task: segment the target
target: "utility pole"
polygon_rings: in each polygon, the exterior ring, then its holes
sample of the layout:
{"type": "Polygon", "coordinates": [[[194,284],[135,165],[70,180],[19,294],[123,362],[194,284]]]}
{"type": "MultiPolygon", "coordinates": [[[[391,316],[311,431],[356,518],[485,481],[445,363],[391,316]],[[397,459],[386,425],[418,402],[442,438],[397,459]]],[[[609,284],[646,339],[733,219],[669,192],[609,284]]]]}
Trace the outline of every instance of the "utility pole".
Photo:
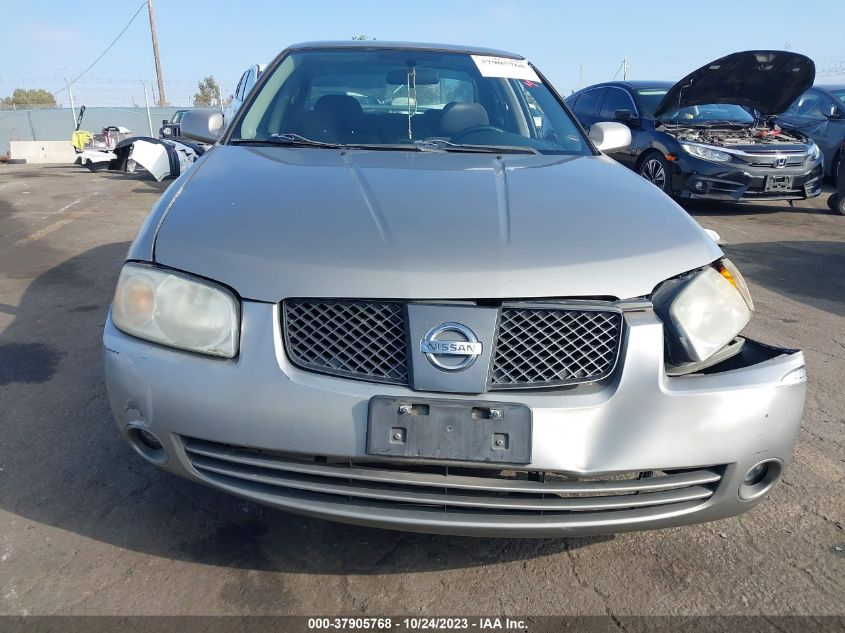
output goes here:
{"type": "Polygon", "coordinates": [[[623,59],[623,81],[627,81],[628,69],[628,64],[627,59],[623,59]]]}
{"type": "Polygon", "coordinates": [[[582,88],[583,84],[583,65],[579,65],[579,82],[578,87],[579,91],[582,88]]]}
{"type": "Polygon", "coordinates": [[[142,84],[144,92],[145,102],[147,114],[148,115],[149,131],[150,137],[154,136],[153,135],[153,129],[149,103],[146,86],[143,80],[140,80],[141,85],[142,84]]]}
{"type": "Polygon", "coordinates": [[[65,77],[65,81],[68,89],[72,114],[74,123],[74,127],[76,124],[76,112],[74,99],[71,86],[65,77]]]}
{"type": "Polygon", "coordinates": [[[163,77],[161,67],[158,43],[155,18],[155,10],[153,4],[153,0],[147,0],[153,50],[158,84],[159,100],[159,107],[165,107],[165,98],[163,77]]]}

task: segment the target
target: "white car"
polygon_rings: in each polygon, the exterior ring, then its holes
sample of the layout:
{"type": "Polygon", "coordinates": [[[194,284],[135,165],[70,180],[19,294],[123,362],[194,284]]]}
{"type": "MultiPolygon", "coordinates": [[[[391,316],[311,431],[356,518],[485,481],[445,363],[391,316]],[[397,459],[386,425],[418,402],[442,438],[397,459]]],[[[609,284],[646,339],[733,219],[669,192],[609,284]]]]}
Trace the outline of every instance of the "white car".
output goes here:
{"type": "Polygon", "coordinates": [[[244,71],[239,80],[234,93],[230,97],[230,102],[226,107],[224,113],[224,118],[226,122],[231,121],[243,103],[245,99],[267,66],[264,64],[256,64],[250,66],[244,71]]]}

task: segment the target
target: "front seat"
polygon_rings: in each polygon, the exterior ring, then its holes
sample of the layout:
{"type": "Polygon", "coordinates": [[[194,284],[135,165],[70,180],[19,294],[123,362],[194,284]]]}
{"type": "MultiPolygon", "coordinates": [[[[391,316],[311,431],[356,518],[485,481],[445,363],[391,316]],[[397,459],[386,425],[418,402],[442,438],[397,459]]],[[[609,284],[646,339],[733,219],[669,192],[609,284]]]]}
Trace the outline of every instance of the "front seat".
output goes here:
{"type": "Polygon", "coordinates": [[[311,119],[311,130],[308,137],[318,140],[343,143],[371,143],[378,141],[375,137],[364,132],[364,114],[361,105],[355,98],[348,95],[326,95],[321,97],[316,101],[311,119]]]}
{"type": "Polygon", "coordinates": [[[448,137],[452,137],[465,130],[476,127],[489,125],[489,116],[484,106],[478,103],[451,102],[444,106],[440,125],[442,135],[448,137]]]}

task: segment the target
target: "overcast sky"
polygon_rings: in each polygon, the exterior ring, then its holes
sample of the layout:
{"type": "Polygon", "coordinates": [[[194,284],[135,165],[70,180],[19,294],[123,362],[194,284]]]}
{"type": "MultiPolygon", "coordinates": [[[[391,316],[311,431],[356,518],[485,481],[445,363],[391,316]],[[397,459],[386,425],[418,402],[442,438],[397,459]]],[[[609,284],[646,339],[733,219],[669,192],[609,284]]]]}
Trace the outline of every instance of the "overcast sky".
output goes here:
{"type": "MultiPolygon", "coordinates": [[[[411,2],[372,0],[262,0],[155,0],[166,97],[174,106],[188,103],[199,79],[212,73],[228,96],[245,66],[269,61],[290,42],[348,38],[362,33],[378,39],[455,43],[513,50],[530,58],[565,95],[579,86],[579,66],[583,65],[583,85],[611,79],[627,57],[630,79],[674,79],[729,52],[756,48],[789,49],[811,56],[821,69],[837,69],[841,74],[820,77],[817,82],[845,82],[845,2],[841,0],[735,0],[587,2],[540,0],[518,2],[506,0],[418,0],[411,2]]],[[[58,92],[102,53],[141,5],[141,0],[0,0],[0,97],[9,95],[15,87],[42,88],[58,92]]],[[[73,86],[77,104],[116,105],[144,104],[140,80],[153,81],[155,76],[147,12],[144,8],[107,55],[73,86]]],[[[60,91],[56,99],[67,105],[67,91],[60,91]]]]}

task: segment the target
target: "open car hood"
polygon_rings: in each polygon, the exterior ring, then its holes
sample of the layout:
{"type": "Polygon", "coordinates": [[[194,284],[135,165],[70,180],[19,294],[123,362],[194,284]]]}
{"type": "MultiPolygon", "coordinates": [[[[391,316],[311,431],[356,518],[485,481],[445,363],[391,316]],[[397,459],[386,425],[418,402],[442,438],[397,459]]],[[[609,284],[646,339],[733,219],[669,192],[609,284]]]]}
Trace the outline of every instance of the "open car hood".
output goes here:
{"type": "Polygon", "coordinates": [[[784,51],[760,50],[733,53],[712,62],[694,71],[675,84],[667,93],[655,111],[656,118],[679,107],[718,103],[728,103],[752,108],[764,115],[780,114],[803,92],[812,86],[815,76],[815,65],[811,59],[801,54],[784,51]]]}

